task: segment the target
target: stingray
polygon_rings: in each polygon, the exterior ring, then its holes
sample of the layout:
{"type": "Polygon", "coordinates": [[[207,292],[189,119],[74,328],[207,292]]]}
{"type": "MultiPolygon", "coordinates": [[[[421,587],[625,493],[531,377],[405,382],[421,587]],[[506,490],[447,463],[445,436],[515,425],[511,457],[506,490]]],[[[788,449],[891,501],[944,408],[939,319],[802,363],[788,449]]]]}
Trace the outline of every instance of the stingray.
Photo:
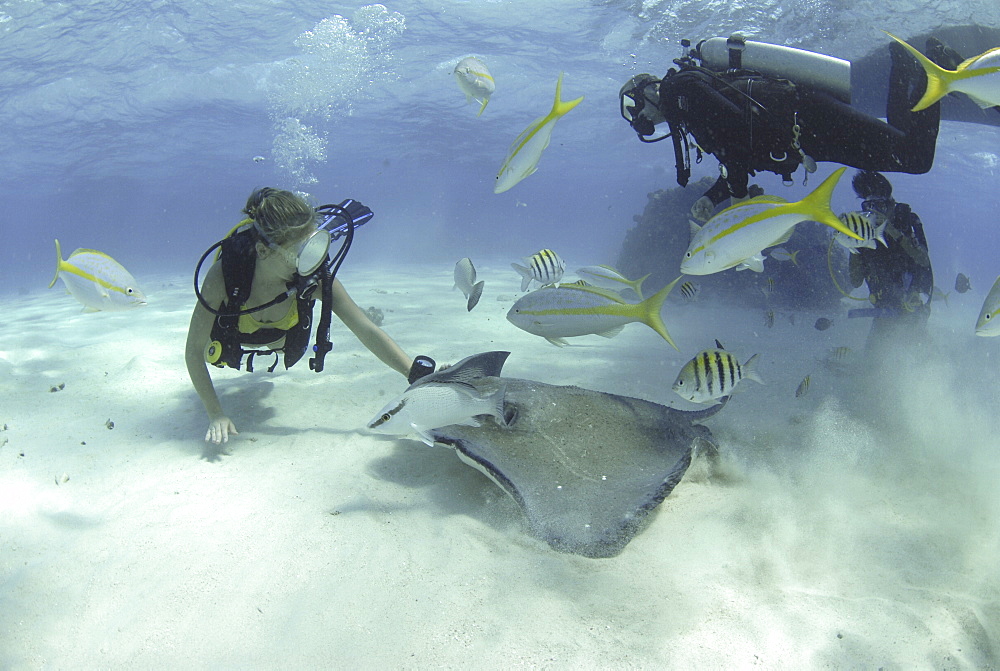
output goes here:
{"type": "MultiPolygon", "coordinates": [[[[435,441],[454,448],[463,461],[483,472],[519,504],[533,533],[556,550],[594,558],[612,557],[620,553],[645,524],[647,516],[668,496],[689,468],[695,448],[715,454],[709,429],[695,422],[717,413],[723,405],[699,412],[684,412],[645,400],[569,386],[557,386],[531,380],[503,377],[505,385],[504,413],[508,424],[506,428],[487,418],[480,426],[452,425],[428,431],[435,441]]],[[[484,366],[484,372],[499,376],[500,370],[484,366]]]]}

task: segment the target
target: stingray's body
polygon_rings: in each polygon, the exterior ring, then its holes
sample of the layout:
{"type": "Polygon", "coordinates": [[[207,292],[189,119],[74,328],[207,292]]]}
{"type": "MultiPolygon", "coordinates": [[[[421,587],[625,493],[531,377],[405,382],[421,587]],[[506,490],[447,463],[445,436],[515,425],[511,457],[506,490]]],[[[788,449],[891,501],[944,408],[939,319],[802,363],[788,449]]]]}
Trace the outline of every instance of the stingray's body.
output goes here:
{"type": "Polygon", "coordinates": [[[505,377],[507,428],[488,420],[479,427],[453,425],[429,431],[435,441],[454,447],[462,460],[484,472],[521,506],[535,534],[547,541],[554,549],[590,557],[617,556],[641,528],[644,518],[673,490],[691,463],[692,451],[699,444],[711,446],[709,429],[694,422],[717,412],[722,406],[699,412],[684,412],[643,400],[568,386],[555,386],[528,380],[505,377]]]}

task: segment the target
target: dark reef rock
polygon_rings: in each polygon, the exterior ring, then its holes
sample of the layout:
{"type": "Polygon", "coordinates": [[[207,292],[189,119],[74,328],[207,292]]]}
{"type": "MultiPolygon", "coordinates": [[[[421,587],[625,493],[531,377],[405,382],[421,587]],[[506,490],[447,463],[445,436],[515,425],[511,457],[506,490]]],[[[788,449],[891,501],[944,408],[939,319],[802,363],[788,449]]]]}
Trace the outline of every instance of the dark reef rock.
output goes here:
{"type": "MultiPolygon", "coordinates": [[[[764,273],[730,270],[707,276],[690,276],[686,278],[701,285],[701,297],[707,300],[720,299],[742,305],[774,308],[822,310],[837,307],[842,296],[832,281],[828,264],[828,251],[833,233],[829,228],[813,222],[802,222],[796,229],[789,241],[781,245],[790,252],[797,252],[797,264],[766,258],[764,273]],[[774,280],[773,289],[769,289],[769,278],[774,280]]],[[[706,178],[685,188],[665,189],[650,193],[643,214],[634,216],[635,226],[628,230],[620,250],[616,266],[626,277],[634,278],[652,274],[644,285],[644,295],[650,295],[680,275],[680,263],[690,240],[690,207],[711,185],[713,180],[706,178]]],[[[834,243],[830,257],[836,280],[846,292],[849,288],[847,277],[847,251],[841,246],[834,243]]]]}

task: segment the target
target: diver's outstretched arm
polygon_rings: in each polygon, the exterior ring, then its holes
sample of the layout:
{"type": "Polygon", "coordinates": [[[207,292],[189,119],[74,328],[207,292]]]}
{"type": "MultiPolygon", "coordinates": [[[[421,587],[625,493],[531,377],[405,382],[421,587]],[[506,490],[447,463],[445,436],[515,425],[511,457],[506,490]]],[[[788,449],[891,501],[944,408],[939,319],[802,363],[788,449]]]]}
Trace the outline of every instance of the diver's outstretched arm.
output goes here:
{"type": "Polygon", "coordinates": [[[366,313],[357,306],[339,280],[335,279],[332,287],[333,311],[341,320],[375,356],[389,367],[405,376],[409,375],[412,359],[386,333],[369,319],[366,313]]]}

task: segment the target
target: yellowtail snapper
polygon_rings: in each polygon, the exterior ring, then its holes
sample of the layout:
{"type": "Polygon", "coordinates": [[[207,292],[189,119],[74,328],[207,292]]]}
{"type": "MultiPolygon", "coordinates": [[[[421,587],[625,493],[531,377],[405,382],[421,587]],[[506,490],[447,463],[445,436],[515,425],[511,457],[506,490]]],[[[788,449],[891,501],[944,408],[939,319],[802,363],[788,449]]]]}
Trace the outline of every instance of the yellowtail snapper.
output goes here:
{"type": "Polygon", "coordinates": [[[597,287],[574,284],[562,284],[544,287],[527,294],[516,301],[507,314],[507,319],[517,327],[529,333],[540,336],[552,343],[561,346],[567,344],[563,338],[594,334],[610,338],[618,334],[627,323],[641,322],[653,329],[673,347],[677,348],[660,316],[662,306],[679,277],[654,295],[638,303],[628,303],[616,292],[597,287]]]}

